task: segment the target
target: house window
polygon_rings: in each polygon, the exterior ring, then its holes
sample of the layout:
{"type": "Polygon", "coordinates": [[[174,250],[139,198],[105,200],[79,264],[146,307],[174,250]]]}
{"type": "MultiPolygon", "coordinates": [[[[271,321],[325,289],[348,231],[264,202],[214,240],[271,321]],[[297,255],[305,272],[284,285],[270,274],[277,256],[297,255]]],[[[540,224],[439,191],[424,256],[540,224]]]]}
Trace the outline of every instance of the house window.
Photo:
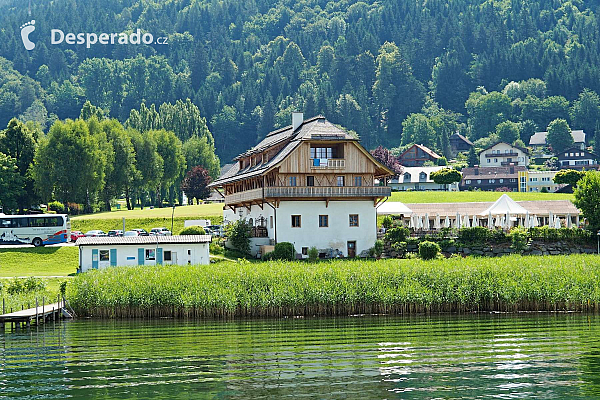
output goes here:
{"type": "Polygon", "coordinates": [[[297,181],[295,176],[291,176],[293,177],[289,177],[289,186],[297,186],[297,181]]]}
{"type": "Polygon", "coordinates": [[[299,215],[292,215],[291,218],[291,226],[294,228],[300,228],[301,226],[301,216],[299,215]]]}
{"type": "Polygon", "coordinates": [[[516,178],[512,178],[511,177],[510,182],[513,183],[517,182],[517,179],[516,178]]]}
{"type": "Polygon", "coordinates": [[[355,186],[359,187],[362,186],[362,177],[360,176],[356,176],[355,179],[355,186]]]}
{"type": "Polygon", "coordinates": [[[163,255],[164,261],[172,261],[172,252],[170,251],[164,251],[163,255]]]}
{"type": "Polygon", "coordinates": [[[421,182],[423,182],[427,180],[427,174],[423,172],[421,172],[419,176],[421,182]]]}
{"type": "Polygon", "coordinates": [[[565,153],[564,156],[567,157],[568,157],[568,153],[565,153]]]}
{"type": "Polygon", "coordinates": [[[109,261],[109,250],[100,250],[99,253],[99,260],[102,261],[109,261]]]}
{"type": "Polygon", "coordinates": [[[307,176],[307,186],[314,186],[314,176],[307,176]]]}
{"type": "Polygon", "coordinates": [[[495,157],[494,162],[497,163],[498,161],[497,157],[496,159],[495,157]]]}
{"type": "Polygon", "coordinates": [[[308,247],[302,247],[302,254],[303,256],[307,256],[308,254],[308,247]]]}
{"type": "Polygon", "coordinates": [[[404,182],[406,183],[410,183],[411,179],[411,174],[409,173],[405,173],[404,176],[404,182]]]}
{"type": "Polygon", "coordinates": [[[466,179],[465,184],[471,184],[471,180],[467,180],[466,179]]]}
{"type": "Polygon", "coordinates": [[[319,227],[328,227],[328,215],[319,215],[319,227]]]}
{"type": "Polygon", "coordinates": [[[490,179],[489,182],[491,184],[495,183],[495,179],[490,179]]]}
{"type": "Polygon", "coordinates": [[[273,216],[270,216],[270,229],[273,229],[273,225],[274,219],[273,221],[273,216]]]}
{"type": "Polygon", "coordinates": [[[358,227],[359,225],[359,218],[358,214],[350,214],[349,217],[349,226],[352,227],[358,227]]]}
{"type": "Polygon", "coordinates": [[[490,163],[491,163],[491,159],[487,159],[487,162],[490,163]]]}
{"type": "Polygon", "coordinates": [[[342,187],[345,186],[345,177],[343,176],[338,176],[337,179],[337,185],[338,187],[342,187]]]}
{"type": "Polygon", "coordinates": [[[504,181],[504,179],[499,179],[499,183],[503,183],[504,181]]]}
{"type": "Polygon", "coordinates": [[[145,252],[145,260],[148,261],[153,261],[156,259],[155,254],[156,249],[146,249],[145,252]]]}
{"type": "Polygon", "coordinates": [[[477,184],[481,184],[481,180],[478,179],[477,182],[477,184]]]}

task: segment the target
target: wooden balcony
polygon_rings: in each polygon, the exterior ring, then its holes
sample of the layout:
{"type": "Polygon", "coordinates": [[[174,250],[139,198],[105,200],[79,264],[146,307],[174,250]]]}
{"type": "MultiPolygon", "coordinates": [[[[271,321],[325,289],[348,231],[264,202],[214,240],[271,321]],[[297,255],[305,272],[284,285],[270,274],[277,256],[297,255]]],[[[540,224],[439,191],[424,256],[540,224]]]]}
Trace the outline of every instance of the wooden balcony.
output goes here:
{"type": "MultiPolygon", "coordinates": [[[[377,198],[386,197],[391,195],[391,188],[382,186],[341,187],[316,187],[268,187],[264,188],[264,198],[278,199],[309,198],[377,198]]],[[[234,204],[249,203],[263,198],[263,189],[260,188],[225,196],[225,203],[229,205],[234,204]]]]}
{"type": "Polygon", "coordinates": [[[514,152],[511,152],[507,153],[486,153],[485,156],[487,158],[500,158],[513,157],[517,157],[520,155],[519,154],[514,152]]]}
{"type": "Polygon", "coordinates": [[[325,198],[334,197],[339,198],[350,197],[385,197],[391,195],[391,188],[380,186],[340,187],[323,187],[316,186],[312,187],[269,187],[265,188],[265,198],[325,198]]]}
{"type": "Polygon", "coordinates": [[[319,160],[317,159],[318,160],[312,159],[311,160],[311,169],[344,169],[345,167],[345,159],[335,159],[331,158],[333,159],[327,159],[327,164],[323,164],[319,163],[319,165],[315,165],[315,161],[319,160]]]}

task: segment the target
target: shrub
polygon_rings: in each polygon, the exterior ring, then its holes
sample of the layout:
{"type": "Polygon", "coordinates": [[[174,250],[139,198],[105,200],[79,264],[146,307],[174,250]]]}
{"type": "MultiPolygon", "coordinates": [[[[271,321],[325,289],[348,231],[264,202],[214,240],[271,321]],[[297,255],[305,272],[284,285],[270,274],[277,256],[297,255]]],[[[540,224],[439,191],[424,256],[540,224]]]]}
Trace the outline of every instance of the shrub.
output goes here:
{"type": "Polygon", "coordinates": [[[309,261],[314,262],[318,259],[319,255],[319,252],[317,248],[313,246],[314,247],[309,248],[308,253],[308,257],[309,261]]]}
{"type": "Polygon", "coordinates": [[[250,254],[250,249],[251,225],[243,219],[235,222],[227,226],[227,236],[234,247],[239,251],[246,254],[250,254]]]}
{"type": "Polygon", "coordinates": [[[206,235],[206,233],[204,229],[200,226],[191,226],[184,228],[180,233],[180,235],[206,235]]]}
{"type": "Polygon", "coordinates": [[[67,203],[67,211],[69,215],[78,215],[82,213],[82,207],[77,203],[67,203]]]}
{"type": "Polygon", "coordinates": [[[419,256],[424,260],[430,260],[435,259],[440,252],[440,248],[438,244],[430,241],[424,241],[419,244],[419,256]]]}
{"type": "Polygon", "coordinates": [[[289,242],[280,242],[275,245],[274,251],[266,254],[265,255],[264,259],[269,260],[285,260],[292,261],[296,259],[296,252],[293,244],[289,242]]]}
{"type": "Polygon", "coordinates": [[[458,235],[459,240],[464,243],[480,243],[484,242],[488,240],[493,236],[490,230],[484,227],[473,227],[471,228],[464,228],[459,230],[458,235]]]}
{"type": "Polygon", "coordinates": [[[511,247],[517,252],[521,253],[527,247],[528,237],[528,233],[526,229],[515,228],[517,229],[512,229],[509,235],[511,239],[511,247]]]}
{"type": "Polygon", "coordinates": [[[224,254],[224,249],[223,245],[219,242],[211,242],[209,245],[209,250],[210,254],[224,254]]]}
{"type": "Polygon", "coordinates": [[[392,250],[398,253],[397,257],[403,258],[406,256],[407,244],[406,242],[396,242],[391,245],[392,250]]]}
{"type": "Polygon", "coordinates": [[[376,257],[380,257],[382,255],[384,247],[384,242],[381,240],[376,240],[373,247],[373,252],[376,257]]]}
{"type": "Polygon", "coordinates": [[[408,228],[404,227],[396,227],[390,229],[386,232],[384,237],[385,241],[392,243],[401,242],[406,241],[410,234],[410,230],[408,228]]]}
{"type": "Polygon", "coordinates": [[[62,202],[57,201],[53,201],[48,203],[48,210],[53,211],[57,213],[64,213],[65,207],[62,202]]]}
{"type": "Polygon", "coordinates": [[[387,230],[391,228],[393,223],[392,218],[389,216],[385,216],[382,221],[382,226],[387,230]]]}
{"type": "Polygon", "coordinates": [[[44,281],[41,279],[33,277],[30,277],[25,279],[15,278],[9,283],[7,289],[7,293],[11,295],[34,292],[35,291],[44,290],[46,286],[44,281]]]}

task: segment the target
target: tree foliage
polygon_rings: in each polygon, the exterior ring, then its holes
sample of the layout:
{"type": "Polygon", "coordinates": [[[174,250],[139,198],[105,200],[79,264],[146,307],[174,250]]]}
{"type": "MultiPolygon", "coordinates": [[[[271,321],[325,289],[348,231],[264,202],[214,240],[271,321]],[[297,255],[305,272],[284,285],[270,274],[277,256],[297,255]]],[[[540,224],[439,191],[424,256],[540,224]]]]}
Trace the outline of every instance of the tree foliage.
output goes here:
{"type": "Polygon", "coordinates": [[[197,203],[210,196],[210,189],[206,188],[211,183],[211,178],[208,171],[204,168],[200,166],[196,166],[187,172],[187,173],[181,184],[181,189],[189,199],[196,199],[197,203]]]}
{"type": "Polygon", "coordinates": [[[553,181],[558,184],[567,184],[575,187],[580,180],[585,176],[585,172],[569,169],[565,169],[567,170],[562,170],[557,172],[554,177],[553,181]]]}
{"type": "Polygon", "coordinates": [[[402,167],[400,164],[398,159],[391,153],[389,149],[380,146],[371,151],[371,155],[376,159],[382,164],[397,174],[402,174],[402,167]]]}
{"type": "Polygon", "coordinates": [[[587,220],[589,224],[589,229],[595,232],[600,229],[600,203],[598,200],[600,197],[600,172],[594,171],[588,171],[582,179],[578,183],[577,187],[574,192],[575,199],[574,204],[582,211],[583,215],[587,220]]]}
{"type": "Polygon", "coordinates": [[[555,119],[548,125],[547,142],[551,147],[555,153],[559,153],[571,147],[574,143],[571,133],[571,130],[566,120],[562,119],[555,119]]]}
{"type": "Polygon", "coordinates": [[[432,172],[430,175],[431,179],[437,184],[449,185],[456,182],[460,182],[462,178],[462,174],[458,171],[454,169],[450,168],[445,168],[440,170],[432,172]]]}

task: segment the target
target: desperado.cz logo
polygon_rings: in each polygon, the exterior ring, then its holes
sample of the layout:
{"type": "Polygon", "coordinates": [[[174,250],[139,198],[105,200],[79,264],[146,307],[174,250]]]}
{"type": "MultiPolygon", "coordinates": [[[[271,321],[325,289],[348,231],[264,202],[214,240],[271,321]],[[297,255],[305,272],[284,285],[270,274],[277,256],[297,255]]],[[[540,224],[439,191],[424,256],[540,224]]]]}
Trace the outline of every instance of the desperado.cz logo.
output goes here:
{"type": "MultiPolygon", "coordinates": [[[[51,29],[51,44],[56,45],[64,43],[70,45],[85,45],[87,49],[96,44],[105,45],[124,45],[131,44],[135,45],[144,44],[149,45],[153,44],[162,45],[168,45],[168,37],[159,37],[155,40],[153,35],[147,32],[142,34],[140,28],[129,34],[123,32],[121,33],[65,33],[59,29],[51,29]]],[[[35,49],[35,44],[30,40],[29,36],[35,29],[35,20],[31,20],[20,27],[22,41],[25,49],[29,51],[35,49]]]]}

